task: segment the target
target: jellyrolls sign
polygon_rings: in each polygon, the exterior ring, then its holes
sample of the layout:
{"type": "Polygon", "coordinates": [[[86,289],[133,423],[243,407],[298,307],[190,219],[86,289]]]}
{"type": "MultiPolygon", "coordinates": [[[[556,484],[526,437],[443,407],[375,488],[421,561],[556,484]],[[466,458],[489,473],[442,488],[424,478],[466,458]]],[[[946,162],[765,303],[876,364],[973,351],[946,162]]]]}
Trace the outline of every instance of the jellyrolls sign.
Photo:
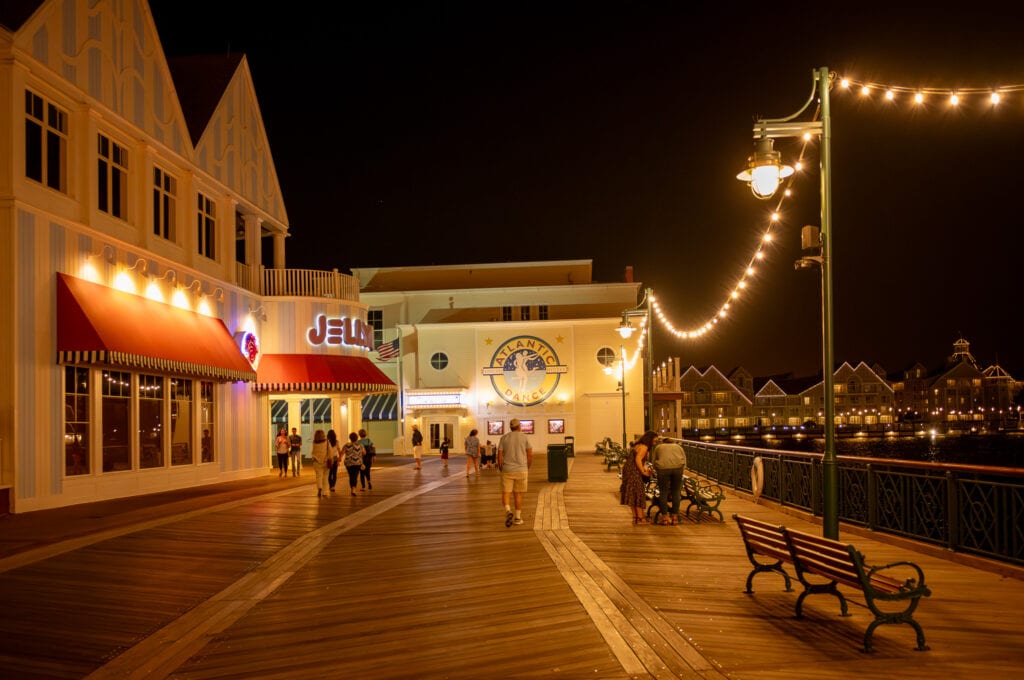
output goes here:
{"type": "Polygon", "coordinates": [[[524,335],[514,337],[502,343],[493,354],[488,365],[482,369],[483,375],[488,376],[496,393],[508,403],[521,406],[532,406],[543,402],[554,394],[561,375],[567,373],[567,366],[561,365],[553,347],[539,337],[524,335]]]}
{"type": "Polygon", "coordinates": [[[310,345],[314,346],[325,345],[350,345],[372,349],[373,327],[365,323],[361,319],[350,317],[331,318],[321,313],[315,318],[312,326],[307,330],[307,339],[310,345]]]}

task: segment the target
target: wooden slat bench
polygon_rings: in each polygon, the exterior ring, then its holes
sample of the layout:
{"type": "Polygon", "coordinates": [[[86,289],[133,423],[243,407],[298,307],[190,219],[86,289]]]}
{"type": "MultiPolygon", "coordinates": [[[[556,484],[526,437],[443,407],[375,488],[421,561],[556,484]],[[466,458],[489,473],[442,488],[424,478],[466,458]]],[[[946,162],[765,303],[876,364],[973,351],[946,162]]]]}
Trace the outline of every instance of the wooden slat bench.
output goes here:
{"type": "Polygon", "coordinates": [[[827,593],[838,597],[842,616],[848,616],[847,598],[838,589],[839,584],[862,591],[867,607],[875,617],[864,634],[864,651],[871,653],[873,632],[879,625],[907,623],[915,630],[918,651],[928,650],[922,627],[912,616],[921,598],[932,595],[925,583],[923,571],[914,563],[902,561],[882,566],[867,566],[864,557],[854,546],[830,539],[740,516],[734,515],[741,529],[748,555],[755,568],[747,578],[747,592],[752,593],[751,585],[754,574],[763,571],[777,571],[784,576],[789,591],[790,580],[781,566],[785,562],[792,564],[798,579],[804,588],[796,603],[796,618],[801,618],[804,599],[810,594],[827,593]],[[883,611],[878,603],[904,602],[905,606],[898,612],[883,611]],[[902,567],[908,578],[900,578],[881,572],[902,567]],[[773,564],[762,563],[755,559],[754,554],[776,560],[773,564]],[[786,551],[782,550],[778,541],[780,535],[784,538],[786,551]]]}
{"type": "Polygon", "coordinates": [[[685,514],[688,518],[691,508],[697,507],[696,522],[700,522],[702,514],[707,514],[711,517],[717,514],[720,522],[725,521],[718,507],[725,496],[720,486],[709,482],[705,482],[694,477],[684,475],[682,482],[682,499],[688,501],[685,514]]]}

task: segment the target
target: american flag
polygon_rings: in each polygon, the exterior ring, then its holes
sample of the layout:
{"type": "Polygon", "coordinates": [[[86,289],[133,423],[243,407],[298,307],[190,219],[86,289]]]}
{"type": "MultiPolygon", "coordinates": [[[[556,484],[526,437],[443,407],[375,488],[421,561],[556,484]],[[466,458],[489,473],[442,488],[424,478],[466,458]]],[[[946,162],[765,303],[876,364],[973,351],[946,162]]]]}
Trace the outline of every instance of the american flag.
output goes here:
{"type": "Polygon", "coordinates": [[[388,343],[383,343],[377,346],[376,350],[380,360],[389,360],[398,356],[400,351],[400,339],[398,338],[388,343]]]}

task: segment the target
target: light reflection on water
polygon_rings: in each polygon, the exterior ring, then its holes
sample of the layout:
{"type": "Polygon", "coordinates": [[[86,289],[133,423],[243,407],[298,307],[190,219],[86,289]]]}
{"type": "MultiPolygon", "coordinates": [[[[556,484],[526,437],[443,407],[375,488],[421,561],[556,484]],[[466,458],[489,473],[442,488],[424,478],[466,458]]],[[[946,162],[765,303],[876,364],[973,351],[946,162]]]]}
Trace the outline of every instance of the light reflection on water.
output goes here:
{"type": "MultiPolygon", "coordinates": [[[[879,438],[837,438],[836,443],[836,455],[846,455],[934,462],[1015,467],[1024,467],[1024,435],[948,435],[944,436],[910,436],[879,438]]],[[[744,444],[759,448],[822,453],[824,449],[824,439],[808,437],[799,439],[783,438],[764,440],[744,444]]]]}

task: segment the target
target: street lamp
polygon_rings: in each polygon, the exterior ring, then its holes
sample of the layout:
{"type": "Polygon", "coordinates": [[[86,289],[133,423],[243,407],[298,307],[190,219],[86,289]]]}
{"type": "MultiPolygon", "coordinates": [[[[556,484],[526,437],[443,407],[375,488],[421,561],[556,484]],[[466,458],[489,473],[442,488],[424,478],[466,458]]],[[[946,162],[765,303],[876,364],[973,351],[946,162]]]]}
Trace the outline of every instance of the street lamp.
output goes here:
{"type": "MultiPolygon", "coordinates": [[[[626,363],[625,348],[623,344],[620,344],[620,350],[619,357],[617,361],[619,365],[619,383],[618,388],[621,393],[622,427],[622,444],[624,450],[628,447],[627,440],[626,409],[626,394],[625,373],[626,363]]],[[[610,365],[606,365],[604,371],[607,375],[611,375],[612,370],[610,365]]]]}
{"type": "Polygon", "coordinates": [[[820,134],[820,189],[821,197],[820,258],[815,258],[821,269],[822,291],[822,344],[825,446],[822,464],[823,484],[823,535],[828,538],[838,539],[838,467],[835,448],[835,402],[833,360],[832,260],[831,247],[831,128],[829,90],[832,77],[827,66],[812,71],[813,82],[810,96],[802,108],[785,118],[771,119],[759,119],[754,125],[754,133],[758,141],[755,153],[748,160],[748,168],[736,177],[749,183],[755,196],[762,199],[771,198],[784,178],[792,174],[792,168],[781,163],[781,155],[773,149],[771,140],[812,134],[820,134]],[[816,100],[821,120],[806,122],[795,122],[816,100]]]}
{"type": "Polygon", "coordinates": [[[653,360],[651,307],[653,298],[652,290],[647,288],[643,299],[637,307],[622,311],[622,318],[618,330],[623,339],[629,338],[636,329],[630,322],[629,318],[640,317],[645,319],[646,346],[644,350],[646,367],[643,384],[643,388],[647,395],[647,406],[645,410],[644,425],[645,430],[652,430],[653,418],[653,360]]]}

